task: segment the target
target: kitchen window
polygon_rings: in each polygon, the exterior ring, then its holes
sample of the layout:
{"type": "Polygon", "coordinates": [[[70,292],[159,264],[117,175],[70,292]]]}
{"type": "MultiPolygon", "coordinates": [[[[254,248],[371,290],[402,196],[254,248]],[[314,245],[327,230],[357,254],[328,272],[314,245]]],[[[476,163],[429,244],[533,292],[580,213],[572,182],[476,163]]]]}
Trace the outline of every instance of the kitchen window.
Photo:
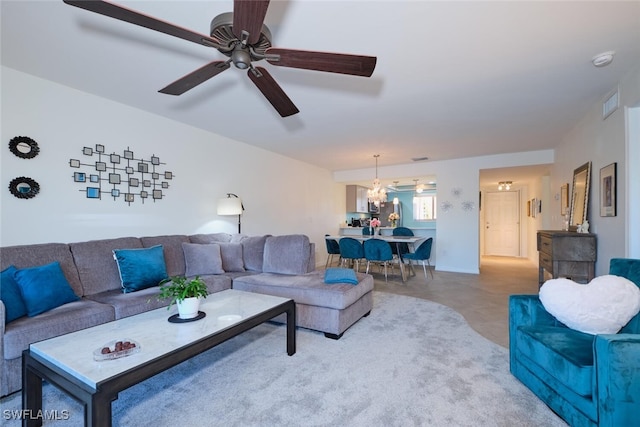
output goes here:
{"type": "Polygon", "coordinates": [[[436,195],[422,195],[420,196],[415,196],[413,199],[413,219],[417,221],[429,221],[436,220],[436,195]]]}

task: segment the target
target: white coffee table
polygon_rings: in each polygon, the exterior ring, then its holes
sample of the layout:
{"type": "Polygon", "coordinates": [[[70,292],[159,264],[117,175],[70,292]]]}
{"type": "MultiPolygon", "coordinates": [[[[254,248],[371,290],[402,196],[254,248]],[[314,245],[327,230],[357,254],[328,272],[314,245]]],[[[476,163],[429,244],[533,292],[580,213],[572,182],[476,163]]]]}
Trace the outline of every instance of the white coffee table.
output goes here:
{"type": "MultiPolygon", "coordinates": [[[[207,315],[198,321],[183,323],[171,323],[167,320],[175,311],[161,308],[32,344],[23,353],[23,382],[22,397],[25,414],[37,414],[42,408],[42,380],[53,383],[84,404],[86,426],[111,426],[111,402],[118,398],[118,393],[264,322],[286,312],[287,318],[287,353],[291,356],[296,352],[295,319],[295,302],[290,299],[235,290],[226,290],[208,296],[199,309],[207,315]],[[140,343],[141,351],[118,359],[102,361],[94,361],[93,351],[112,340],[130,339],[140,343]]],[[[23,426],[42,426],[42,418],[24,417],[23,426]]]]}

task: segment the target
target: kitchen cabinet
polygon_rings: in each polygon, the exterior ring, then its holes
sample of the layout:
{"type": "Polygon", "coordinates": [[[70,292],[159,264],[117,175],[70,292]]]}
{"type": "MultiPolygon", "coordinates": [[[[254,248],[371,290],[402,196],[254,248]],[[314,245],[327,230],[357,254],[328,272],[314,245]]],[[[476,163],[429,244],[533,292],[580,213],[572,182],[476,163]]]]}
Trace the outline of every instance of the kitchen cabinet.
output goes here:
{"type": "Polygon", "coordinates": [[[580,282],[589,283],[595,276],[595,263],[597,255],[596,235],[594,234],[565,231],[538,231],[537,238],[537,248],[539,252],[539,286],[544,283],[544,269],[554,278],[565,277],[580,282]]]}
{"type": "Polygon", "coordinates": [[[368,188],[362,186],[354,185],[346,185],[346,211],[349,213],[369,213],[369,207],[367,195],[368,188]]]}

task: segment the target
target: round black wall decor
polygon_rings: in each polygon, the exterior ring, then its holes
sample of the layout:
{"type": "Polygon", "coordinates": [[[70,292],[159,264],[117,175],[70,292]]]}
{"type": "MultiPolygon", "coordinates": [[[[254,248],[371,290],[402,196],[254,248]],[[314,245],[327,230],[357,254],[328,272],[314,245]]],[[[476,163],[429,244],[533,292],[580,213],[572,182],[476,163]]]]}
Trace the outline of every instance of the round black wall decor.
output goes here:
{"type": "Polygon", "coordinates": [[[9,143],[9,148],[12,153],[18,157],[26,159],[30,159],[35,157],[39,152],[39,148],[37,142],[31,138],[24,136],[18,136],[11,139],[9,143]]]}
{"type": "Polygon", "coordinates": [[[27,177],[17,177],[10,182],[9,187],[10,192],[16,197],[22,199],[29,199],[34,197],[38,194],[40,190],[40,186],[36,181],[31,178],[27,177]]]}

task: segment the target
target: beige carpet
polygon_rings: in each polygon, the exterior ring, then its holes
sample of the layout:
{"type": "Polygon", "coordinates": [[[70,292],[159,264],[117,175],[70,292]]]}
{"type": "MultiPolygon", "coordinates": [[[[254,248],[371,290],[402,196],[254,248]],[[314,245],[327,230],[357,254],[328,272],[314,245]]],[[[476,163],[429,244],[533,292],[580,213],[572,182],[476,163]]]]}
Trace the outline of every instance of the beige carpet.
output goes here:
{"type": "MultiPolygon", "coordinates": [[[[373,312],[359,321],[338,341],[327,339],[320,333],[299,328],[297,353],[290,358],[285,352],[285,329],[283,325],[264,324],[182,364],[124,391],[113,404],[114,426],[324,426],[561,426],[565,425],[554,413],[509,373],[507,350],[477,334],[458,313],[448,307],[421,299],[375,291],[373,312]]],[[[45,409],[52,411],[69,411],[70,419],[47,422],[46,426],[72,427],[83,425],[81,406],[50,385],[45,385],[45,409]]],[[[0,401],[3,411],[19,410],[21,401],[19,392],[0,401]]],[[[3,420],[6,427],[19,427],[18,420],[3,420]]]]}

